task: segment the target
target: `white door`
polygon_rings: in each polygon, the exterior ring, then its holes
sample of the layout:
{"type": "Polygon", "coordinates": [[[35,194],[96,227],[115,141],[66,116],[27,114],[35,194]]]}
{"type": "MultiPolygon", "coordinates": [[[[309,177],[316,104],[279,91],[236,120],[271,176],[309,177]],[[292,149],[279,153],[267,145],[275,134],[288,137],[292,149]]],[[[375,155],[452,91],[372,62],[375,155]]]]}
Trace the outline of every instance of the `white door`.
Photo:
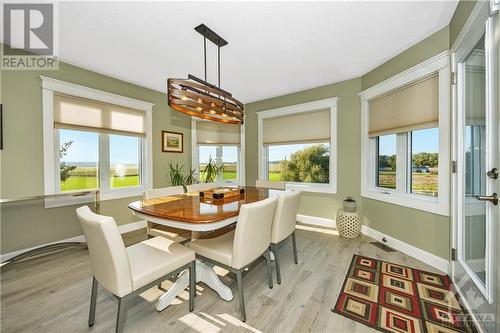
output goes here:
{"type": "Polygon", "coordinates": [[[456,94],[456,134],[455,139],[456,165],[454,207],[454,226],[456,257],[453,263],[453,278],[458,289],[471,311],[485,332],[496,332],[495,326],[497,261],[495,257],[497,242],[496,232],[499,206],[497,197],[499,180],[498,175],[498,125],[496,100],[498,92],[496,65],[497,60],[495,52],[496,46],[493,32],[496,18],[489,16],[489,7],[485,6],[483,15],[479,15],[469,31],[461,42],[454,54],[457,77],[456,94]]]}

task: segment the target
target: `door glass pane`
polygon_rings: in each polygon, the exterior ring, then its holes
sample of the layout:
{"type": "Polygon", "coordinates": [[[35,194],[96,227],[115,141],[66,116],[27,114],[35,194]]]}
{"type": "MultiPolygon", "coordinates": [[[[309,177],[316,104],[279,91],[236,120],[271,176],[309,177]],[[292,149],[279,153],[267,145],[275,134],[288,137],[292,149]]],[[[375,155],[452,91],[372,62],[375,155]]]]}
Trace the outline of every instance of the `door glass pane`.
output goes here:
{"type": "Polygon", "coordinates": [[[411,183],[410,181],[411,186],[410,190],[412,193],[438,197],[438,163],[439,141],[439,128],[431,128],[411,132],[411,183]]]}
{"type": "Polygon", "coordinates": [[[60,163],[60,191],[67,191],[82,190],[91,189],[95,189],[99,187],[98,180],[98,167],[99,145],[99,138],[97,133],[60,129],[59,132],[59,139],[60,145],[59,149],[60,163]]]}
{"type": "Polygon", "coordinates": [[[238,146],[222,146],[222,160],[224,164],[223,171],[223,180],[234,180],[238,179],[238,173],[237,175],[238,165],[238,146]]]}
{"type": "Polygon", "coordinates": [[[463,250],[462,257],[466,263],[484,284],[486,269],[485,265],[486,237],[486,203],[475,199],[474,195],[484,195],[486,178],[485,157],[485,90],[486,85],[485,76],[485,58],[484,39],[482,39],[470,53],[463,64],[464,82],[465,134],[464,141],[465,177],[464,182],[465,188],[464,209],[465,216],[463,228],[463,250]]]}
{"type": "Polygon", "coordinates": [[[128,136],[109,135],[110,155],[110,184],[111,188],[116,188],[136,186],[140,186],[140,138],[128,136]]]}
{"type": "Polygon", "coordinates": [[[378,155],[376,181],[376,185],[379,187],[394,189],[396,189],[396,134],[390,134],[377,137],[377,149],[378,155]]]}

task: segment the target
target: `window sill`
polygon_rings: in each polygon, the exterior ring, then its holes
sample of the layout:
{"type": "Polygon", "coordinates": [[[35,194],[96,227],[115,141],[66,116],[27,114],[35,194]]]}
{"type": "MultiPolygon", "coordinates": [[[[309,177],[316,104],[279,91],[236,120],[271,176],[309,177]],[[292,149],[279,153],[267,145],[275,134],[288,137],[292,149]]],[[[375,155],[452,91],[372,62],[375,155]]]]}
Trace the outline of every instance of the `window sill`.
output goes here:
{"type": "Polygon", "coordinates": [[[430,197],[422,195],[397,192],[393,190],[374,188],[376,189],[363,189],[361,195],[362,197],[385,202],[423,211],[445,216],[450,216],[448,204],[438,197],[430,197]]]}
{"type": "Polygon", "coordinates": [[[304,192],[321,193],[326,193],[335,194],[336,192],[336,188],[331,184],[311,184],[291,183],[286,183],[284,187],[288,190],[299,190],[304,192]]]}
{"type": "MultiPolygon", "coordinates": [[[[73,205],[86,204],[95,202],[95,195],[85,195],[87,196],[71,197],[66,197],[45,199],[45,208],[53,208],[66,206],[73,205]]],[[[102,191],[100,193],[100,201],[112,200],[131,197],[142,196],[144,188],[142,187],[131,187],[133,188],[112,189],[114,190],[102,191]]]]}

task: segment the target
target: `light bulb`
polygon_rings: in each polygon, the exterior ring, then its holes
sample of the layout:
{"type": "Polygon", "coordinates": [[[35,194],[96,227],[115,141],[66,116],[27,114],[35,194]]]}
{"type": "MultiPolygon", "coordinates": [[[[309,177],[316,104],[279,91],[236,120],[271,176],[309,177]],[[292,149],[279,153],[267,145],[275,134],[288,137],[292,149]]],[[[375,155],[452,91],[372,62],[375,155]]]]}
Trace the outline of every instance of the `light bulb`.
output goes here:
{"type": "Polygon", "coordinates": [[[215,103],[213,101],[211,104],[211,107],[215,107],[215,103]]]}
{"type": "Polygon", "coordinates": [[[201,107],[197,107],[195,108],[199,111],[202,111],[204,109],[201,107]]]}
{"type": "Polygon", "coordinates": [[[184,95],[181,97],[181,100],[185,101],[188,100],[188,97],[184,95]]]}
{"type": "Polygon", "coordinates": [[[198,98],[197,101],[200,105],[202,103],[202,99],[200,98],[198,98]]]}
{"type": "Polygon", "coordinates": [[[212,114],[213,114],[217,113],[213,110],[208,111],[212,114]]]}
{"type": "Polygon", "coordinates": [[[223,117],[227,117],[227,114],[223,113],[222,115],[223,117]]]}

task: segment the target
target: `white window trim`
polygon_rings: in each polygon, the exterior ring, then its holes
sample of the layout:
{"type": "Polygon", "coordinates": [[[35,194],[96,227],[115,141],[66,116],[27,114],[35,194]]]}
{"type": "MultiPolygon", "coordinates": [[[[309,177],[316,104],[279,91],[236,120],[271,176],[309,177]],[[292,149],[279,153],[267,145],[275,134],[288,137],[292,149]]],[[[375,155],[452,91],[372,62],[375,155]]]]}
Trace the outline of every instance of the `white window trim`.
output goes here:
{"type": "MultiPolygon", "coordinates": [[[[445,51],[360,93],[361,103],[361,195],[364,197],[446,216],[450,216],[450,118],[450,75],[449,52],[445,51]],[[376,159],[374,146],[376,141],[368,137],[368,123],[369,100],[436,72],[439,74],[439,156],[438,179],[438,197],[431,197],[406,192],[406,179],[397,179],[397,190],[375,187],[375,171],[376,159]]],[[[406,135],[398,135],[397,150],[407,149],[403,146],[407,144],[406,135]]],[[[397,168],[405,168],[400,170],[406,170],[406,161],[398,161],[397,168]]]]}
{"type": "Polygon", "coordinates": [[[263,143],[263,120],[265,119],[300,113],[310,112],[326,108],[330,109],[330,130],[331,128],[330,143],[329,184],[288,183],[286,183],[286,189],[301,190],[307,192],[330,193],[337,193],[337,102],[338,98],[335,97],[326,99],[273,109],[262,111],[257,113],[258,119],[258,178],[264,180],[268,180],[268,152],[267,148],[263,143]]]}
{"type": "MultiPolygon", "coordinates": [[[[153,165],[152,160],[152,113],[154,104],[147,102],[123,96],[44,76],[39,76],[42,81],[43,125],[44,169],[44,194],[50,194],[59,193],[59,186],[58,177],[59,170],[55,164],[56,156],[56,144],[59,139],[54,128],[54,93],[60,93],[122,106],[146,112],[146,137],[141,148],[142,157],[141,172],[141,186],[126,188],[106,190],[101,190],[101,200],[108,200],[141,195],[144,189],[152,188],[153,165]]],[[[57,206],[87,202],[89,199],[81,198],[64,198],[64,200],[57,200],[46,204],[49,206],[57,206]]]]}
{"type": "MultiPolygon", "coordinates": [[[[240,140],[238,162],[238,180],[228,180],[224,182],[235,185],[245,186],[246,182],[245,171],[245,126],[241,124],[240,129],[240,140]]],[[[192,117],[191,122],[191,169],[194,169],[196,178],[199,179],[200,174],[199,169],[199,155],[197,139],[197,122],[209,121],[202,119],[192,117]]],[[[211,146],[219,146],[221,145],[214,144],[211,146]]]]}

